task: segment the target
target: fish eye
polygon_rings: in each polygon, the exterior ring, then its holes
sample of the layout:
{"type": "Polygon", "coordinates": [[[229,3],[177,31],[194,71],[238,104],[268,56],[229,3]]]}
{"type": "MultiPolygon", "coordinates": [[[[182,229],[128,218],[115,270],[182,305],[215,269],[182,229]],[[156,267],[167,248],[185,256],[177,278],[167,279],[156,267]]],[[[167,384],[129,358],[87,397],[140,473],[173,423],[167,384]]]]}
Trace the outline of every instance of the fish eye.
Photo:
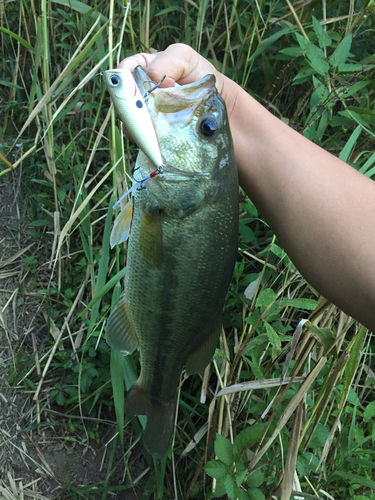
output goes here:
{"type": "Polygon", "coordinates": [[[120,82],[120,78],[116,75],[112,75],[109,79],[109,84],[113,87],[114,87],[118,86],[120,82]]]}
{"type": "Polygon", "coordinates": [[[200,131],[204,136],[209,137],[213,135],[217,129],[217,123],[215,119],[211,117],[210,117],[203,120],[202,121],[199,126],[200,130],[200,131]]]}

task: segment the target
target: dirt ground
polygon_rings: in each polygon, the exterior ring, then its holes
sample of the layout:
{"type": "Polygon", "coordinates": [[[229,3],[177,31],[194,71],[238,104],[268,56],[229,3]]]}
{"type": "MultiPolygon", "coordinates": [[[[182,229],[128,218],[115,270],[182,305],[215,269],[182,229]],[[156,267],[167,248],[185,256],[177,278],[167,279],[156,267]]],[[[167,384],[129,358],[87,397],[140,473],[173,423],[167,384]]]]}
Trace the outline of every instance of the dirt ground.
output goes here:
{"type": "MultiPolygon", "coordinates": [[[[128,465],[132,479],[138,486],[130,488],[130,481],[125,469],[123,455],[118,445],[113,453],[113,439],[116,433],[114,421],[102,421],[98,428],[99,442],[85,437],[68,427],[69,416],[60,413],[56,407],[51,407],[48,402],[49,384],[42,385],[43,403],[34,401],[35,388],[26,386],[22,381],[15,383],[11,376],[16,362],[18,367],[36,351],[41,354],[48,343],[48,330],[43,308],[43,298],[36,293],[49,278],[48,266],[38,261],[39,268],[37,278],[25,266],[24,259],[39,252],[41,243],[33,240],[28,233],[29,225],[25,214],[28,208],[23,206],[20,186],[21,172],[16,172],[6,175],[0,185],[1,200],[0,207],[0,499],[12,500],[90,498],[102,498],[102,492],[95,494],[95,486],[103,488],[106,477],[110,486],[128,486],[128,490],[110,491],[108,498],[131,500],[141,498],[147,476],[147,464],[138,446],[128,456],[128,465]],[[43,425],[36,426],[38,419],[43,425]]],[[[39,381],[38,367],[35,363],[34,380],[39,381]]],[[[87,430],[92,422],[88,419],[82,422],[87,430]]]]}

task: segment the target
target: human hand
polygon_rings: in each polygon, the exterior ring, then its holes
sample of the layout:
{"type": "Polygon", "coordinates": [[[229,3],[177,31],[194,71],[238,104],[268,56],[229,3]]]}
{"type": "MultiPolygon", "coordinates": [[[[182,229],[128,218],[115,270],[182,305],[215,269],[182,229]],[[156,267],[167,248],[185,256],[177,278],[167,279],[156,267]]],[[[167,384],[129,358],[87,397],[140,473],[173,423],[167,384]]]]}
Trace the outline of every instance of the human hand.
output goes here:
{"type": "Polygon", "coordinates": [[[159,87],[173,87],[176,83],[180,85],[188,84],[199,80],[208,74],[214,74],[216,78],[216,86],[219,92],[227,103],[228,96],[225,95],[226,81],[231,81],[222,74],[207,60],[193,49],[187,45],[178,43],[169,46],[166,50],[150,54],[146,53],[140,53],[122,60],[118,68],[134,71],[136,66],[141,65],[146,71],[151,80],[157,83],[161,81],[165,74],[166,77],[159,87]]]}

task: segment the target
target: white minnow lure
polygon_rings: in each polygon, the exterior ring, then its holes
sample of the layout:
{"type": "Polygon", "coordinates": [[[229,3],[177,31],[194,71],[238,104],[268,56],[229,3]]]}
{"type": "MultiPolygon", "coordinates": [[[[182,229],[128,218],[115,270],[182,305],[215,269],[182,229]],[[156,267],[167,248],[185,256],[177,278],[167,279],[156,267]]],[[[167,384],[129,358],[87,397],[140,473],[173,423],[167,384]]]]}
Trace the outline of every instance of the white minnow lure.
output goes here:
{"type": "Polygon", "coordinates": [[[116,69],[114,70],[108,70],[103,73],[110,96],[117,112],[120,118],[131,135],[134,141],[138,146],[142,150],[157,169],[161,167],[163,162],[155,130],[143,97],[138,87],[130,70],[126,69],[116,69]]]}

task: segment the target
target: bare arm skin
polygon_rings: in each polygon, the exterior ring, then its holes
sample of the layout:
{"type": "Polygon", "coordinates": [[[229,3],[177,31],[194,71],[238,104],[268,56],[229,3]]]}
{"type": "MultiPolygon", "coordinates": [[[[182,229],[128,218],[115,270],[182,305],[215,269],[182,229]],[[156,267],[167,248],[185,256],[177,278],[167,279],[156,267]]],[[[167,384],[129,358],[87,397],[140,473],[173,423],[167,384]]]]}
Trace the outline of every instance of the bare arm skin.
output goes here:
{"type": "Polygon", "coordinates": [[[175,82],[185,84],[198,80],[208,73],[216,74],[218,89],[227,104],[241,186],[256,205],[262,215],[278,237],[289,256],[307,281],[328,299],[371,330],[375,330],[375,183],[342,161],[311,142],[276,118],[235,83],[220,73],[206,60],[186,45],[174,44],[163,52],[152,54],[138,54],[121,62],[119,67],[126,67],[132,70],[140,63],[153,81],[159,82],[163,76],[168,75],[162,86],[174,86],[175,82]]]}

